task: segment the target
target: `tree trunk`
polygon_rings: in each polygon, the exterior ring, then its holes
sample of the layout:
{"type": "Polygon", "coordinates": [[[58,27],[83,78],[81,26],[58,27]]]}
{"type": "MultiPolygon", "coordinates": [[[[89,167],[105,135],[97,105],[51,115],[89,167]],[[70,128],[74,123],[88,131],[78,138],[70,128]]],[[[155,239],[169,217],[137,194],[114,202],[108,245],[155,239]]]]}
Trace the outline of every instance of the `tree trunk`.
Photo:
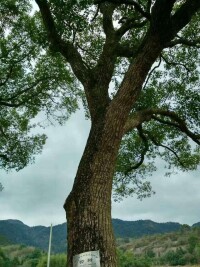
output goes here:
{"type": "Polygon", "coordinates": [[[100,259],[101,267],[116,267],[116,251],[115,240],[112,228],[111,211],[111,204],[112,182],[114,171],[116,158],[122,134],[123,127],[121,127],[121,135],[109,129],[108,124],[104,125],[105,118],[92,126],[85,150],[80,163],[73,188],[65,203],[65,207],[67,220],[68,234],[68,267],[73,267],[73,256],[84,252],[98,250],[100,251],[100,259]]]}
{"type": "Polygon", "coordinates": [[[101,267],[117,267],[115,245],[115,241],[112,228],[111,213],[111,202],[112,184],[116,159],[121,141],[124,131],[124,127],[131,109],[137,99],[148,72],[161,51],[161,47],[157,43],[157,38],[150,38],[143,47],[134,63],[130,67],[116,96],[109,106],[101,106],[101,108],[96,110],[95,118],[93,117],[91,130],[89,136],[84,153],[80,162],[73,188],[69,196],[66,200],[64,207],[66,211],[68,230],[68,267],[73,267],[73,256],[84,252],[96,250],[100,250],[100,261],[101,267]]]}

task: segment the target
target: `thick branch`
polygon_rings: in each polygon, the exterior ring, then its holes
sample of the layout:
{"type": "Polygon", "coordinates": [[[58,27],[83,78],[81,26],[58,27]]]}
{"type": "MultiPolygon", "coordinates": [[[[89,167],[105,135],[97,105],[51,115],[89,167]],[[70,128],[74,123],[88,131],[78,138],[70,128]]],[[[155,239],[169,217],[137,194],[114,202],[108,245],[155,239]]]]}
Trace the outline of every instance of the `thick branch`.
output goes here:
{"type": "Polygon", "coordinates": [[[137,53],[124,76],[124,78],[117,93],[111,103],[109,110],[110,114],[116,113],[116,116],[120,116],[120,120],[124,123],[126,122],[132,108],[134,104],[137,100],[142,89],[143,84],[147,76],[150,69],[155,61],[159,56],[162,49],[157,39],[157,36],[150,36],[148,32],[146,37],[142,43],[137,49],[137,53]]]}
{"type": "Polygon", "coordinates": [[[58,33],[57,29],[48,4],[46,0],[35,0],[39,7],[48,36],[48,38],[54,50],[60,52],[70,64],[76,76],[81,82],[83,85],[87,82],[90,75],[90,73],[88,69],[85,65],[80,54],[73,44],[67,41],[66,42],[62,40],[58,33]]]}
{"type": "Polygon", "coordinates": [[[129,58],[133,57],[137,55],[138,46],[132,47],[134,46],[130,46],[129,44],[119,44],[116,49],[116,54],[118,57],[122,57],[129,58]]]}
{"type": "Polygon", "coordinates": [[[199,145],[200,145],[200,135],[196,134],[189,130],[187,126],[185,121],[176,114],[175,112],[167,110],[159,109],[146,109],[148,110],[139,111],[133,115],[129,117],[124,127],[124,134],[128,132],[142,124],[143,122],[152,120],[153,119],[163,124],[170,126],[175,127],[192,139],[193,141],[199,145]],[[170,118],[170,120],[163,119],[157,116],[159,115],[165,117],[170,118]]]}
{"type": "Polygon", "coordinates": [[[180,38],[174,40],[166,44],[166,47],[173,47],[180,44],[183,45],[187,46],[200,48],[200,38],[199,38],[195,40],[188,40],[184,38],[180,37],[180,38]]]}
{"type": "Polygon", "coordinates": [[[112,16],[115,9],[116,5],[109,3],[101,3],[100,6],[100,10],[103,15],[103,27],[106,37],[105,43],[104,43],[102,52],[100,55],[96,65],[93,69],[93,81],[90,87],[88,98],[88,102],[92,119],[96,118],[96,114],[99,114],[99,109],[102,115],[106,110],[106,109],[110,102],[110,99],[108,91],[110,82],[112,78],[117,57],[116,54],[116,49],[118,45],[120,38],[117,36],[113,26],[112,16]]]}
{"type": "Polygon", "coordinates": [[[113,13],[116,7],[115,5],[111,4],[104,4],[104,3],[100,5],[100,9],[103,15],[103,25],[104,31],[106,35],[106,40],[103,47],[103,50],[100,56],[96,66],[95,68],[96,74],[95,76],[99,75],[99,74],[104,72],[107,73],[107,84],[109,84],[111,79],[114,68],[114,66],[116,58],[115,52],[118,45],[118,43],[120,39],[116,34],[114,30],[112,18],[113,13]]]}
{"type": "Polygon", "coordinates": [[[143,10],[139,3],[135,2],[137,1],[131,0],[95,0],[94,3],[97,4],[105,2],[109,2],[111,3],[123,5],[123,4],[128,5],[134,6],[135,10],[139,12],[142,16],[148,19],[150,19],[150,14],[143,10]]]}
{"type": "Polygon", "coordinates": [[[171,14],[174,4],[177,0],[157,0],[152,8],[152,12],[150,28],[147,32],[146,36],[141,44],[138,48],[137,55],[130,65],[130,66],[124,77],[123,81],[115,97],[112,102],[112,107],[117,106],[114,108],[121,106],[125,107],[123,111],[123,116],[125,116],[125,110],[129,114],[131,109],[138,97],[143,85],[143,83],[147,76],[152,66],[155,61],[160,55],[163,49],[165,44],[172,40],[174,38],[174,34],[172,29],[171,14]]]}
{"type": "Polygon", "coordinates": [[[164,47],[170,47],[175,45],[179,42],[186,45],[194,45],[195,43],[188,42],[188,41],[183,39],[178,41],[172,41],[181,29],[183,29],[191,20],[193,15],[199,11],[200,7],[200,0],[188,0],[180,6],[180,7],[172,17],[172,12],[174,4],[177,0],[157,0],[152,8],[151,19],[151,32],[154,34],[158,34],[160,41],[164,47]]]}
{"type": "Polygon", "coordinates": [[[200,1],[198,0],[187,0],[186,2],[181,5],[181,6],[177,11],[172,17],[172,22],[173,34],[175,35],[184,27],[191,21],[192,17],[200,8],[200,1]]]}
{"type": "Polygon", "coordinates": [[[116,31],[116,35],[117,34],[121,37],[128,31],[135,28],[140,28],[144,26],[148,21],[147,19],[146,21],[146,19],[140,22],[136,21],[134,20],[136,19],[127,19],[125,23],[123,23],[123,25],[116,31]]]}
{"type": "Polygon", "coordinates": [[[200,145],[200,135],[194,133],[189,130],[184,120],[183,120],[177,116],[174,112],[161,112],[160,115],[162,115],[166,116],[172,119],[172,123],[171,121],[167,121],[163,119],[161,119],[156,116],[152,116],[153,119],[163,124],[164,124],[178,128],[178,129],[184,133],[189,137],[196,143],[199,145],[200,145]],[[175,123],[173,122],[174,120],[175,122],[175,123]],[[165,113],[165,115],[163,114],[165,113]]]}
{"type": "Polygon", "coordinates": [[[103,28],[104,32],[106,35],[107,36],[115,33],[113,23],[112,16],[115,9],[116,5],[105,3],[104,3],[100,5],[100,10],[103,15],[103,28]]]}
{"type": "Polygon", "coordinates": [[[150,112],[148,111],[139,111],[135,113],[131,115],[130,115],[124,127],[124,134],[125,134],[135,128],[139,127],[143,122],[151,120],[152,115],[148,113],[150,112]]]}
{"type": "Polygon", "coordinates": [[[170,15],[174,4],[177,0],[156,0],[155,3],[152,8],[152,18],[153,20],[163,18],[163,20],[168,19],[170,15]]]}
{"type": "Polygon", "coordinates": [[[171,22],[171,14],[173,7],[173,6],[176,1],[177,0],[156,0],[156,1],[152,8],[151,25],[151,32],[154,34],[158,35],[161,43],[163,44],[167,42],[165,41],[170,41],[173,37],[172,27],[171,22]]]}

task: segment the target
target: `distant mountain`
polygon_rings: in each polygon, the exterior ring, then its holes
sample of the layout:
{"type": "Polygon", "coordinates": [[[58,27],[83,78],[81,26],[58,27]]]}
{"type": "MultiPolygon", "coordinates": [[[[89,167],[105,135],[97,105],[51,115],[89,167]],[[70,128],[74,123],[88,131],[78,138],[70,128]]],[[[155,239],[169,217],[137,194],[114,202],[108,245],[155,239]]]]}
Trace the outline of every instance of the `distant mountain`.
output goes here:
{"type": "Polygon", "coordinates": [[[196,222],[198,223],[193,224],[192,227],[200,227],[200,222],[196,222]]]}
{"type": "MultiPolygon", "coordinates": [[[[28,246],[32,246],[37,247],[45,251],[49,250],[48,249],[50,227],[40,226],[30,227],[26,225],[20,221],[16,220],[0,220],[0,235],[4,236],[9,240],[16,244],[24,244],[28,246]]],[[[57,253],[66,251],[66,225],[64,222],[63,224],[54,226],[53,228],[52,249],[53,252],[57,253]]]]}
{"type": "Polygon", "coordinates": [[[162,223],[157,223],[150,220],[127,221],[125,221],[118,219],[113,219],[113,224],[114,230],[116,237],[134,237],[136,238],[141,237],[145,235],[151,235],[161,233],[167,233],[176,231],[180,229],[181,228],[181,224],[172,222],[162,223]]]}
{"type": "MultiPolygon", "coordinates": [[[[24,244],[30,246],[34,246],[39,248],[47,252],[48,247],[50,227],[40,226],[30,227],[26,225],[20,221],[16,220],[0,220],[0,235],[4,236],[8,240],[16,244],[24,244]]],[[[145,235],[151,235],[161,233],[165,233],[174,232],[180,229],[182,225],[178,223],[169,222],[165,223],[157,223],[150,220],[125,221],[118,219],[112,219],[114,231],[116,238],[121,237],[131,237],[136,238],[141,237],[145,235]]],[[[53,226],[52,251],[56,253],[62,252],[66,252],[66,238],[67,234],[66,227],[66,223],[64,223],[59,225],[53,226]]]]}

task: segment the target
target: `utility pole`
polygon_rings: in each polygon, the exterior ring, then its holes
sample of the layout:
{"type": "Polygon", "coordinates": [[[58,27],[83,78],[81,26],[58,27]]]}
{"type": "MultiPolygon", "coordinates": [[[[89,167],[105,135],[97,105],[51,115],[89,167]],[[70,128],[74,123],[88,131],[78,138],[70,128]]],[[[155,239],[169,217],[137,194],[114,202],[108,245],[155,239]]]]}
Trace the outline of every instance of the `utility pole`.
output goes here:
{"type": "Polygon", "coordinates": [[[52,223],[50,229],[49,243],[48,255],[47,266],[48,267],[50,267],[50,261],[51,247],[52,233],[52,223]]]}

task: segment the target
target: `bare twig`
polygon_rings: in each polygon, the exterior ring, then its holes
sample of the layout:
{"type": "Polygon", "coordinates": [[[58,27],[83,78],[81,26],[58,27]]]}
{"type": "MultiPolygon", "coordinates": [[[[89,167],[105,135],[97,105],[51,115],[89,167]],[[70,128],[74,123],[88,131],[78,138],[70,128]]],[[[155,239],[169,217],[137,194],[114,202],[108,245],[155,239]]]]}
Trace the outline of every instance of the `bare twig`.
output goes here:
{"type": "Polygon", "coordinates": [[[184,64],[179,62],[172,62],[168,61],[168,59],[161,54],[161,58],[165,61],[166,64],[174,66],[180,66],[184,67],[187,71],[188,74],[191,70],[184,64]]]}
{"type": "Polygon", "coordinates": [[[94,16],[91,20],[92,23],[97,17],[100,9],[100,4],[99,6],[98,4],[97,9],[94,16]]]}
{"type": "Polygon", "coordinates": [[[175,155],[173,156],[175,156],[182,167],[185,167],[183,163],[180,159],[180,158],[177,153],[176,151],[175,151],[171,148],[161,143],[157,142],[157,141],[148,131],[144,131],[148,134],[149,139],[153,142],[153,144],[157,146],[162,147],[168,150],[172,153],[175,155]]]}
{"type": "Polygon", "coordinates": [[[0,83],[0,86],[4,86],[8,81],[10,78],[13,70],[13,66],[11,66],[8,73],[7,74],[5,80],[0,83]]]}
{"type": "Polygon", "coordinates": [[[133,170],[135,170],[139,168],[143,163],[145,158],[145,156],[149,148],[148,140],[143,131],[142,126],[143,125],[139,125],[137,128],[139,135],[142,141],[143,141],[144,147],[143,151],[141,153],[140,157],[140,161],[133,166],[132,166],[126,170],[125,175],[126,175],[133,170]]]}
{"type": "Polygon", "coordinates": [[[159,60],[158,65],[155,66],[150,72],[143,87],[143,91],[145,89],[151,76],[155,70],[156,69],[160,67],[162,61],[160,56],[159,60]]]}

